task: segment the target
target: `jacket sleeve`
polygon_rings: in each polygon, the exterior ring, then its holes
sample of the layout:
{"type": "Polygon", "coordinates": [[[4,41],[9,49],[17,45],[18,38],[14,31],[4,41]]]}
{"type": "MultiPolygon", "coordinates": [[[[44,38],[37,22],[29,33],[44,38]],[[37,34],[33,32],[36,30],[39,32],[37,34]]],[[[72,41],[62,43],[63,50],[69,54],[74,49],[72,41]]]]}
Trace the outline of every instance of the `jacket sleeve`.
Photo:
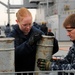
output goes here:
{"type": "Polygon", "coordinates": [[[36,50],[36,44],[32,46],[28,44],[28,40],[23,42],[24,43],[19,44],[21,39],[17,38],[16,39],[16,34],[13,32],[12,32],[7,36],[10,37],[14,37],[15,38],[14,42],[15,52],[15,56],[19,56],[17,57],[22,56],[27,56],[28,55],[35,50],[36,50]]]}
{"type": "Polygon", "coordinates": [[[66,60],[69,64],[73,63],[73,62],[75,58],[75,53],[74,55],[75,51],[73,47],[71,47],[70,46],[69,51],[65,58],[63,59],[66,60]]]}
{"type": "Polygon", "coordinates": [[[52,63],[52,66],[53,70],[66,70],[75,69],[75,52],[74,47],[70,47],[69,50],[69,51],[65,58],[64,59],[60,59],[55,62],[52,63]]]}
{"type": "Polygon", "coordinates": [[[27,42],[26,40],[25,42],[15,47],[15,51],[17,57],[19,55],[20,56],[24,56],[22,55],[26,56],[33,52],[35,49],[36,51],[36,45],[34,46],[30,46],[27,42]]]}
{"type": "Polygon", "coordinates": [[[74,48],[70,48],[68,54],[63,58],[65,59],[61,59],[58,61],[62,64],[70,64],[75,63],[74,61],[75,57],[75,53],[74,55],[75,51],[74,53],[74,48]]]}

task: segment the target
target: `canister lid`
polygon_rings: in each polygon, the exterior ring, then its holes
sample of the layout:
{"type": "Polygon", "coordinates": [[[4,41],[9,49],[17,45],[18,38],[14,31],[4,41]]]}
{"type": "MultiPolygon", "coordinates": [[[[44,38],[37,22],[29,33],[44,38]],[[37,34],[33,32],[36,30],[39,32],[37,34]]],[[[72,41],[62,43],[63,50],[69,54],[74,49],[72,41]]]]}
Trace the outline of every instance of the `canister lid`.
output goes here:
{"type": "Polygon", "coordinates": [[[54,38],[54,36],[52,36],[42,35],[42,37],[47,38],[54,38]]]}
{"type": "Polygon", "coordinates": [[[4,38],[0,38],[0,41],[12,41],[16,38],[11,37],[8,37],[4,38]]]}

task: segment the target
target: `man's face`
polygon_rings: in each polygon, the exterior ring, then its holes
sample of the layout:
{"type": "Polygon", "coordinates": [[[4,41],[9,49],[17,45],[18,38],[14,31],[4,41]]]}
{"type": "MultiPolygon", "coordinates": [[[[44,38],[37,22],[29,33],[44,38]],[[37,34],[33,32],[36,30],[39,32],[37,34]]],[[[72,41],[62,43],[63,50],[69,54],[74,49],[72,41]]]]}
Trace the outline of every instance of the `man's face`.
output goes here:
{"type": "Polygon", "coordinates": [[[70,25],[66,27],[67,35],[68,36],[69,36],[72,41],[75,41],[75,27],[71,27],[70,25]]]}
{"type": "Polygon", "coordinates": [[[18,24],[20,29],[24,32],[25,36],[26,35],[29,33],[32,26],[32,17],[30,16],[26,16],[28,17],[23,18],[23,20],[19,22],[18,20],[17,22],[18,24]]]}

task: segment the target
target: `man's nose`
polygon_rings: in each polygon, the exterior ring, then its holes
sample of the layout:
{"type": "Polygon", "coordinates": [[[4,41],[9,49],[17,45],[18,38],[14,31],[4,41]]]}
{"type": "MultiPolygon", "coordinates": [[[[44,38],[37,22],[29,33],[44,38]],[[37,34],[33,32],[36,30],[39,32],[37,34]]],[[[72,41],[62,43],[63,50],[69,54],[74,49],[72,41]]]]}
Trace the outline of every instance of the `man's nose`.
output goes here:
{"type": "Polygon", "coordinates": [[[67,32],[67,36],[71,35],[70,34],[70,32],[67,32]]]}
{"type": "Polygon", "coordinates": [[[27,28],[28,29],[31,27],[28,25],[27,28]]]}

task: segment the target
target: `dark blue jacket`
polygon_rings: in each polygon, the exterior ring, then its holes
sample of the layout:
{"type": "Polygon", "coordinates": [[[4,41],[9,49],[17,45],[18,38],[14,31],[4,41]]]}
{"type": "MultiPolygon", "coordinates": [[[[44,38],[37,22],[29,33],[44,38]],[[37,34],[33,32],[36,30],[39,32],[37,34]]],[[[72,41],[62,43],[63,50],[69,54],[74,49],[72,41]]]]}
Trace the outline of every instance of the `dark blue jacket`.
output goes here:
{"type": "Polygon", "coordinates": [[[19,29],[18,25],[15,25],[14,29],[13,30],[9,35],[8,37],[14,37],[15,39],[15,43],[14,41],[15,45],[15,71],[34,71],[35,60],[36,50],[36,44],[32,46],[31,47],[28,43],[28,41],[30,37],[33,33],[40,32],[42,34],[44,33],[42,31],[38,29],[33,26],[32,26],[31,30],[28,35],[24,35],[22,31],[19,29]]]}

